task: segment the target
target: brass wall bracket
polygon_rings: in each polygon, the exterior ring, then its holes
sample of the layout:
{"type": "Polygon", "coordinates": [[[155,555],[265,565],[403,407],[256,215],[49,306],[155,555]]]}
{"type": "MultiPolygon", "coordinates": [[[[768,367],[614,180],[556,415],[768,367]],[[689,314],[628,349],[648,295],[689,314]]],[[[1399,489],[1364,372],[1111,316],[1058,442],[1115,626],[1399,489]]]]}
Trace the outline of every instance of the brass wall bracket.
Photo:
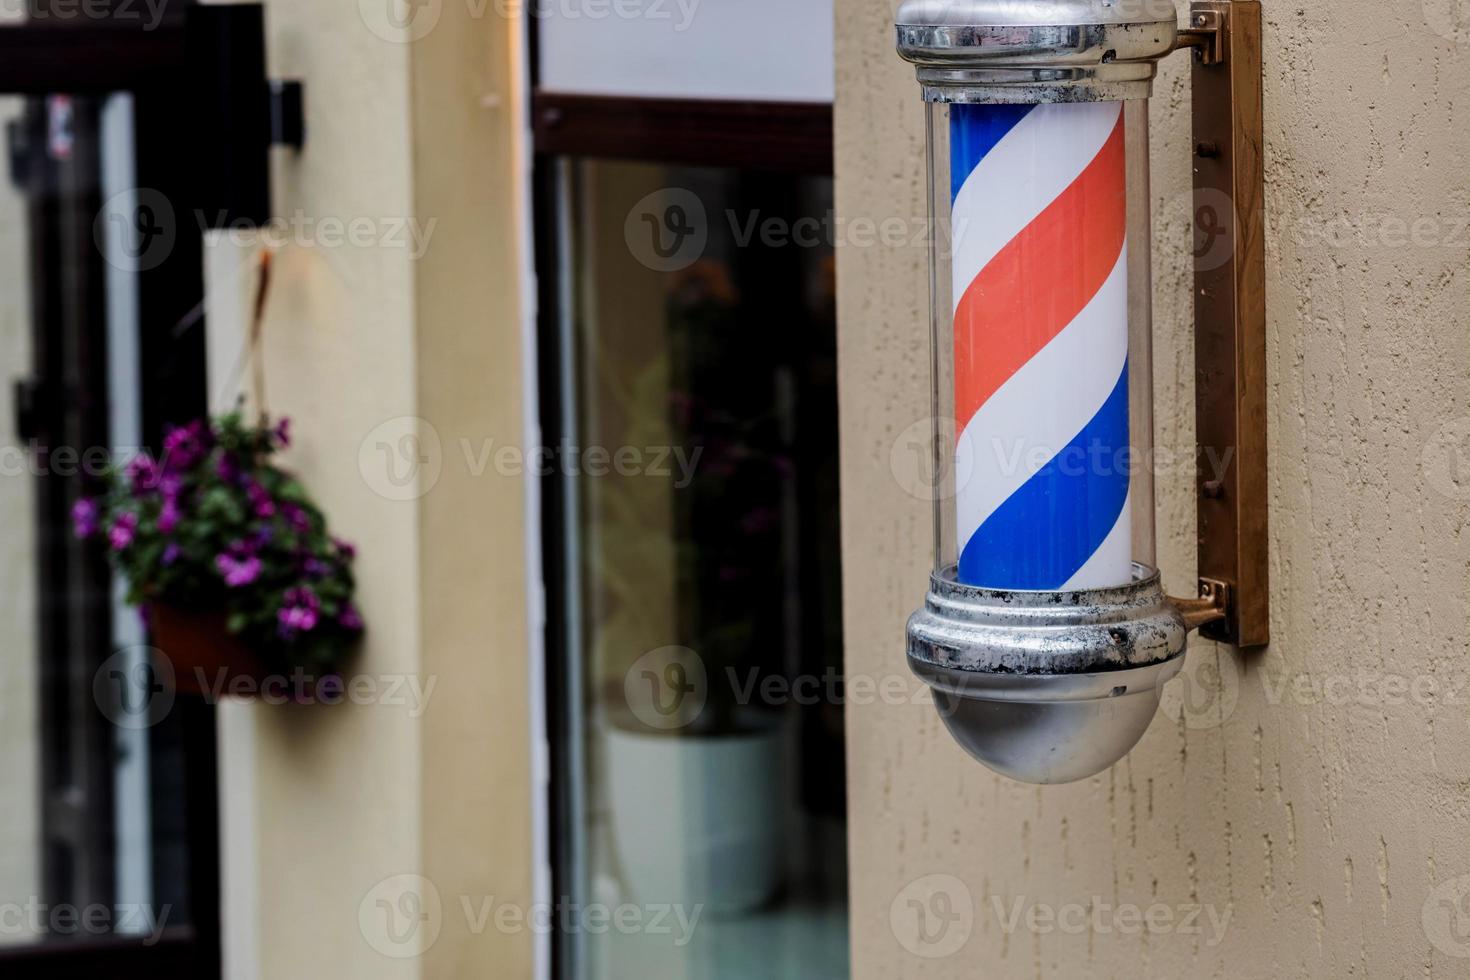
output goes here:
{"type": "Polygon", "coordinates": [[[1214,65],[1223,63],[1228,58],[1228,33],[1225,29],[1226,16],[1219,10],[1197,3],[1191,10],[1190,25],[1179,29],[1174,50],[1189,48],[1194,50],[1196,58],[1201,64],[1214,65]]]}
{"type": "Polygon", "coordinates": [[[1188,598],[1168,597],[1169,601],[1183,616],[1186,629],[1192,631],[1226,619],[1229,614],[1229,586],[1225,583],[1210,579],[1201,579],[1199,584],[1200,594],[1198,598],[1188,598]]]}
{"type": "Polygon", "coordinates": [[[1221,596],[1224,612],[1199,621],[1202,636],[1248,648],[1269,642],[1269,602],[1264,221],[1261,7],[1258,0],[1194,0],[1179,46],[1195,50],[1192,73],[1195,275],[1196,419],[1198,450],[1198,570],[1201,596],[1221,596]]]}

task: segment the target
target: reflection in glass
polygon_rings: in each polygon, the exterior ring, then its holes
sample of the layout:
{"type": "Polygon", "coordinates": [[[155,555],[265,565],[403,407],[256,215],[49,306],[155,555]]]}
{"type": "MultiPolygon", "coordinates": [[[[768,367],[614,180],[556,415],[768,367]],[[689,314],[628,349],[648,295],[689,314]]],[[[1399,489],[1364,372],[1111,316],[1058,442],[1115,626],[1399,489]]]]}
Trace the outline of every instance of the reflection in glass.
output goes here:
{"type": "Polygon", "coordinates": [[[564,931],[567,955],[584,978],[848,976],[837,508],[833,255],[827,232],[831,179],[580,160],[562,165],[564,414],[569,420],[562,463],[568,489],[570,747],[567,759],[564,879],[574,904],[629,908],[647,928],[564,931]]]}

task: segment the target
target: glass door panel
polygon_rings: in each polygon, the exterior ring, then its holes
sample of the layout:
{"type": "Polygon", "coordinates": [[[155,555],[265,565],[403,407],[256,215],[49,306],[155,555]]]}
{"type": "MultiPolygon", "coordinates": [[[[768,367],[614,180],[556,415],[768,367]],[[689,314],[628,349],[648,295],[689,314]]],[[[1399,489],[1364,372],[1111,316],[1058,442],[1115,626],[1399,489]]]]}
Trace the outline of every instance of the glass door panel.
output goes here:
{"type": "Polygon", "coordinates": [[[559,238],[561,437],[556,460],[562,478],[566,578],[561,584],[563,726],[560,889],[573,911],[560,923],[562,975],[583,978],[835,978],[848,976],[840,634],[833,253],[825,231],[831,204],[831,178],[579,159],[557,164],[559,238]],[[592,915],[607,915],[609,928],[593,928],[592,915]]]}

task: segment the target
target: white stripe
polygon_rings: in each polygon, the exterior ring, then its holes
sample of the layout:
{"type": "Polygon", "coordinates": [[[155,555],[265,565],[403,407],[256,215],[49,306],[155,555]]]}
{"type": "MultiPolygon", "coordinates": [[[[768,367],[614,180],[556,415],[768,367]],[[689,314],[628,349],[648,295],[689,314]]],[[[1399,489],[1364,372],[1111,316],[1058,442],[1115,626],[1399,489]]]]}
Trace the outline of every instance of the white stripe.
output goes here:
{"type": "Polygon", "coordinates": [[[1122,103],[1048,103],[1032,109],[998,142],[967,177],[954,200],[951,220],[953,240],[952,283],[955,308],[971,282],[1000,250],[1052,203],[1083,171],[1096,156],[1116,126],[1122,103]]]}
{"type": "Polygon", "coordinates": [[[1117,262],[1098,292],[1072,321],[995,392],[964,427],[957,444],[956,475],[957,536],[960,554],[971,536],[989,515],[1063,449],[1098,412],[1115,386],[1127,356],[1127,248],[1126,241],[1117,262]]]}
{"type": "Polygon", "coordinates": [[[1062,586],[1062,590],[1109,588],[1128,584],[1132,579],[1131,500],[1131,485],[1121,511],[1111,530],[1097,549],[1077,572],[1062,586]]]}

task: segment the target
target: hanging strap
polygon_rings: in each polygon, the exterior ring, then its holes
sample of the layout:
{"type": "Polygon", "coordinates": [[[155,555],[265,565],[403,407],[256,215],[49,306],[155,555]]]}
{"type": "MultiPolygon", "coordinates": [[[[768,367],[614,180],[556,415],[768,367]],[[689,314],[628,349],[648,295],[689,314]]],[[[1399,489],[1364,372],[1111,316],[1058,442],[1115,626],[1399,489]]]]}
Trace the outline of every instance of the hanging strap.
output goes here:
{"type": "Polygon", "coordinates": [[[260,424],[265,425],[267,418],[263,342],[263,323],[271,277],[273,252],[265,247],[260,253],[254,306],[248,341],[252,373],[252,396],[260,424]]]}

